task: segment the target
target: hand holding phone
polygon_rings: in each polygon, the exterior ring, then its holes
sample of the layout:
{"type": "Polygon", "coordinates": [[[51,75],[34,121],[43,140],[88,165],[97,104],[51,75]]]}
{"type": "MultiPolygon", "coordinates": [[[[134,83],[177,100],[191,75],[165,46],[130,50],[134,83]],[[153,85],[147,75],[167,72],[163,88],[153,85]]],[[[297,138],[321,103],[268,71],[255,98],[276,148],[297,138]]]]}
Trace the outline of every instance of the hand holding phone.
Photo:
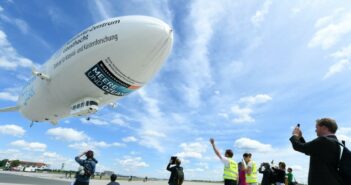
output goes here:
{"type": "Polygon", "coordinates": [[[294,129],[292,134],[299,137],[302,137],[302,133],[300,129],[300,125],[298,122],[296,126],[294,129]]]}

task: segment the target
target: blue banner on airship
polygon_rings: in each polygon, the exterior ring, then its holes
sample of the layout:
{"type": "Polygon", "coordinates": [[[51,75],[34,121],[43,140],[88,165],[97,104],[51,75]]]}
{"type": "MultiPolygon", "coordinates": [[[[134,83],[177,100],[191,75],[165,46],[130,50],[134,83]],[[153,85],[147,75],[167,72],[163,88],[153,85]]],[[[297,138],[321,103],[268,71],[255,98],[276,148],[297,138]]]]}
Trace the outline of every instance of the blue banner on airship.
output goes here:
{"type": "Polygon", "coordinates": [[[117,78],[114,74],[109,71],[109,70],[102,61],[99,61],[98,63],[91,68],[85,73],[86,75],[95,85],[106,93],[118,96],[124,96],[130,93],[138,88],[138,86],[133,86],[126,83],[117,78]]]}

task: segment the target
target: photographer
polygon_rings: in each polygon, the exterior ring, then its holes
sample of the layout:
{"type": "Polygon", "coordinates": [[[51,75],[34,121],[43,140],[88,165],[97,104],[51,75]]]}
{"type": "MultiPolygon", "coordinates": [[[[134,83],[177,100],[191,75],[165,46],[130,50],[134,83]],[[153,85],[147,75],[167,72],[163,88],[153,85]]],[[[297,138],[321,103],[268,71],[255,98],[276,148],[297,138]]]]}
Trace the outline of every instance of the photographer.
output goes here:
{"type": "Polygon", "coordinates": [[[183,168],[180,166],[181,162],[177,157],[171,157],[170,162],[168,164],[166,169],[171,172],[171,174],[168,183],[170,185],[182,185],[183,181],[184,181],[184,177],[183,168]],[[174,165],[176,166],[171,167],[169,166],[174,165]]]}
{"type": "Polygon", "coordinates": [[[338,166],[340,154],[340,149],[339,144],[334,141],[338,139],[335,135],[338,128],[337,124],[335,120],[330,118],[323,118],[321,119],[317,119],[315,125],[316,129],[315,131],[318,137],[310,142],[306,142],[302,135],[299,125],[294,128],[292,135],[290,139],[294,150],[305,154],[310,156],[310,160],[308,178],[308,185],[342,185],[342,180],[338,173],[338,166]]]}
{"type": "Polygon", "coordinates": [[[94,175],[95,171],[95,168],[97,161],[94,157],[94,155],[93,151],[89,150],[90,151],[84,152],[80,155],[76,157],[75,158],[76,162],[81,166],[79,171],[77,172],[76,179],[74,183],[74,185],[89,185],[89,181],[91,176],[94,175]],[[80,158],[85,155],[86,157],[86,159],[84,160],[80,159],[80,158]]]}
{"type": "Polygon", "coordinates": [[[272,167],[273,171],[273,172],[275,175],[276,181],[276,185],[285,185],[285,176],[286,174],[285,170],[286,166],[284,162],[279,162],[279,166],[278,168],[276,167],[272,167]]]}
{"type": "Polygon", "coordinates": [[[270,164],[268,163],[261,163],[261,164],[258,170],[259,172],[259,173],[263,174],[263,179],[262,177],[261,185],[271,185],[275,183],[273,177],[274,177],[273,174],[272,170],[270,168],[270,164]]]}

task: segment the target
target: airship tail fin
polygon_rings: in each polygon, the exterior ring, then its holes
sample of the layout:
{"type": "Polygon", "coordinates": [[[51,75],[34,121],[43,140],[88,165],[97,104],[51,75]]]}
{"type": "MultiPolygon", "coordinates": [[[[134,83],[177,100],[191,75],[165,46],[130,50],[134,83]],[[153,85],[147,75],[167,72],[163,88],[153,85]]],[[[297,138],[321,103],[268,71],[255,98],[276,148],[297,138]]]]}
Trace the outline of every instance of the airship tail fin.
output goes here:
{"type": "Polygon", "coordinates": [[[12,107],[0,108],[0,112],[5,112],[18,111],[19,110],[19,106],[14,106],[12,107]]]}

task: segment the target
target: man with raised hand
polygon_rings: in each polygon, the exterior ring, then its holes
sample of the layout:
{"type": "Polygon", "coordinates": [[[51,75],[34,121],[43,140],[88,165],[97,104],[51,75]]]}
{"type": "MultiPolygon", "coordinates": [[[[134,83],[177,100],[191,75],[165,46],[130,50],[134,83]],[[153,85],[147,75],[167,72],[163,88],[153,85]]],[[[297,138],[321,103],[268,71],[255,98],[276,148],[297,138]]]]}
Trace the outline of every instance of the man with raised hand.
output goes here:
{"type": "Polygon", "coordinates": [[[233,160],[233,155],[234,155],[231,149],[227,149],[225,152],[225,156],[223,157],[220,152],[217,148],[215,144],[215,140],[212,138],[211,137],[210,142],[211,144],[215,153],[222,162],[224,165],[224,170],[223,175],[224,181],[224,185],[237,185],[238,171],[238,167],[237,163],[233,160]]]}

